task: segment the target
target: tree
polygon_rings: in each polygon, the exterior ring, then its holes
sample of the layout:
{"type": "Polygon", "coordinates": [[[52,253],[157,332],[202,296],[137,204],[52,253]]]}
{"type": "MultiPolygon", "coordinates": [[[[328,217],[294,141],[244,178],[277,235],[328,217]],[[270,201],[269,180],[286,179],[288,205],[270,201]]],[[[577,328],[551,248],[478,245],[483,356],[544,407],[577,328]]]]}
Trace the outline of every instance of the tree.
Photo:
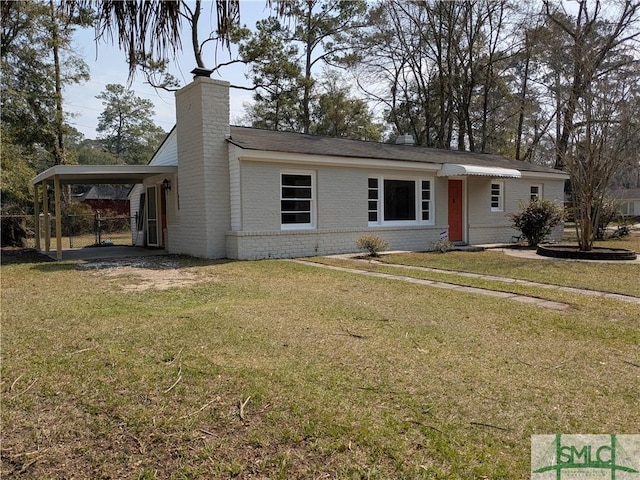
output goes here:
{"type": "Polygon", "coordinates": [[[311,124],[311,111],[312,93],[315,82],[313,75],[313,69],[317,64],[335,65],[339,64],[351,55],[350,45],[345,39],[362,25],[362,16],[366,10],[366,2],[359,0],[300,0],[290,2],[284,12],[297,23],[293,33],[292,40],[300,43],[303,56],[301,60],[303,76],[302,83],[302,105],[301,120],[304,133],[309,133],[311,124]]]}
{"type": "Polygon", "coordinates": [[[294,26],[285,26],[277,18],[271,17],[258,23],[256,32],[252,34],[247,30],[239,39],[239,48],[242,61],[252,65],[249,77],[257,90],[254,99],[258,105],[249,108],[248,114],[254,125],[268,124],[268,128],[278,128],[284,124],[286,129],[310,133],[313,119],[314,92],[317,81],[315,70],[322,65],[340,65],[351,55],[351,45],[345,39],[361,26],[362,16],[366,9],[366,2],[359,1],[298,0],[289,2],[284,12],[294,26]],[[263,114],[271,111],[270,119],[261,119],[255,114],[263,114]],[[277,119],[272,118],[276,111],[280,113],[277,119]],[[284,122],[280,120],[284,114],[284,122]]]}
{"type": "MultiPolygon", "coordinates": [[[[220,43],[229,47],[232,33],[239,24],[241,4],[240,0],[215,0],[217,24],[215,29],[202,43],[199,38],[199,24],[202,8],[202,0],[196,0],[192,7],[186,0],[158,0],[154,1],[140,0],[63,0],[64,4],[95,8],[97,13],[95,23],[97,40],[112,40],[116,38],[119,47],[125,54],[132,78],[139,67],[144,72],[152,85],[164,88],[177,87],[177,80],[166,72],[166,66],[182,52],[181,24],[183,20],[189,24],[190,44],[196,67],[207,68],[203,47],[209,42],[220,43]],[[157,76],[162,78],[156,81],[157,76]]],[[[282,16],[290,0],[266,0],[266,5],[282,16]]],[[[209,67],[219,68],[215,55],[213,61],[208,63],[209,67]]]]}
{"type": "Polygon", "coordinates": [[[246,28],[236,33],[239,44],[239,53],[245,62],[250,63],[249,77],[256,88],[253,98],[254,103],[247,107],[247,120],[255,127],[277,130],[300,131],[299,96],[301,77],[301,69],[297,62],[298,50],[296,45],[288,43],[289,32],[276,17],[270,17],[257,23],[255,32],[251,33],[246,28]]]}
{"type": "Polygon", "coordinates": [[[627,1],[603,10],[600,1],[590,2],[579,0],[575,14],[565,11],[558,5],[544,1],[546,23],[544,41],[547,53],[541,56],[542,72],[553,79],[546,85],[553,95],[556,124],[555,132],[552,136],[555,149],[555,167],[567,170],[571,176],[571,193],[576,223],[576,232],[581,250],[592,250],[606,193],[615,172],[622,169],[624,164],[637,153],[632,145],[637,145],[638,129],[634,114],[630,114],[627,106],[635,104],[634,92],[640,80],[640,71],[637,66],[638,44],[640,37],[640,2],[627,1]],[[571,55],[559,56],[558,51],[569,51],[571,55]]]}
{"type": "Polygon", "coordinates": [[[87,12],[76,9],[62,9],[48,1],[19,1],[13,2],[2,2],[2,41],[1,62],[2,74],[0,79],[3,107],[1,111],[2,133],[2,166],[12,175],[3,175],[2,195],[2,208],[24,211],[31,211],[32,201],[26,201],[30,187],[30,176],[53,165],[66,162],[64,138],[67,127],[64,121],[61,92],[64,85],[83,81],[88,78],[87,67],[71,48],[72,33],[76,26],[86,24],[87,12]]]}
{"type": "Polygon", "coordinates": [[[630,70],[599,78],[591,84],[576,107],[575,117],[583,120],[574,126],[567,153],[565,157],[566,167],[571,176],[571,193],[576,225],[576,231],[580,249],[587,251],[593,249],[593,242],[597,237],[602,214],[605,209],[607,190],[613,176],[630,158],[638,159],[637,142],[640,131],[640,127],[637,117],[638,95],[638,79],[640,79],[640,69],[636,63],[630,63],[630,70]]]}
{"type": "Polygon", "coordinates": [[[106,151],[123,159],[126,164],[146,164],[164,137],[165,132],[153,123],[152,118],[154,113],[152,101],[137,97],[133,91],[119,84],[108,84],[105,90],[95,98],[101,99],[105,109],[100,115],[97,130],[103,147],[106,151]]]}
{"type": "Polygon", "coordinates": [[[508,149],[514,106],[511,97],[511,88],[506,82],[509,76],[505,72],[512,68],[514,45],[507,40],[513,34],[505,26],[505,18],[512,7],[505,1],[452,2],[432,0],[405,2],[398,0],[386,0],[370,13],[367,29],[357,39],[364,72],[360,77],[373,80],[359,83],[371,99],[381,102],[386,106],[388,120],[394,125],[396,134],[412,133],[418,144],[432,147],[479,151],[500,151],[508,149]],[[369,85],[379,85],[382,80],[387,88],[374,91],[369,85]]]}
{"type": "Polygon", "coordinates": [[[70,126],[65,137],[65,145],[67,146],[68,156],[72,163],[82,165],[116,165],[125,163],[123,159],[103,149],[101,141],[93,139],[85,139],[83,134],[75,128],[70,126]]]}
{"type": "Polygon", "coordinates": [[[563,169],[571,138],[575,128],[574,118],[579,107],[579,103],[587,98],[592,85],[601,76],[608,75],[633,60],[629,58],[621,63],[619,53],[639,37],[638,18],[640,11],[640,2],[625,1],[616,12],[612,7],[604,12],[600,1],[592,2],[585,0],[578,0],[578,13],[570,16],[562,9],[561,5],[544,0],[547,18],[553,24],[565,35],[571,52],[571,61],[569,65],[570,83],[563,106],[563,113],[561,132],[557,139],[556,168],[563,169]]]}
{"type": "Polygon", "coordinates": [[[368,105],[364,100],[352,97],[350,93],[350,88],[345,84],[340,82],[339,72],[333,71],[326,74],[320,85],[321,91],[314,103],[311,127],[311,133],[330,136],[373,141],[380,141],[382,137],[383,125],[374,122],[372,114],[368,105]]]}

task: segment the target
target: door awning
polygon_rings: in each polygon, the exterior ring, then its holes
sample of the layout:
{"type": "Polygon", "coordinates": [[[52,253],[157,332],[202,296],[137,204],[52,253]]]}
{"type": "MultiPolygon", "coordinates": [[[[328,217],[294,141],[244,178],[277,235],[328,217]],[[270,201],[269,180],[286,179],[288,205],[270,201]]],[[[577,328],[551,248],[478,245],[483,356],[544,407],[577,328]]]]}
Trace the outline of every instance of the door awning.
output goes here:
{"type": "Polygon", "coordinates": [[[495,167],[461,164],[444,164],[437,174],[439,177],[472,175],[477,176],[499,177],[516,178],[521,178],[521,173],[519,170],[500,167],[495,167]]]}

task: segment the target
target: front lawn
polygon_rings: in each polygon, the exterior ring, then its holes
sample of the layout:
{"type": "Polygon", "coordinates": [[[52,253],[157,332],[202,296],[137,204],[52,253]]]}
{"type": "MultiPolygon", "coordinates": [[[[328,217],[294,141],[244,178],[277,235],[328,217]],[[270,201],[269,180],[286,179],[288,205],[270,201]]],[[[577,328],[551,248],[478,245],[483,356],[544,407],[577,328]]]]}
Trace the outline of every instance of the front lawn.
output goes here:
{"type": "MultiPolygon", "coordinates": [[[[2,478],[120,478],[143,479],[260,478],[328,478],[521,479],[529,476],[530,436],[535,433],[637,433],[637,387],[640,375],[638,305],[540,289],[535,294],[568,302],[572,307],[564,313],[504,300],[316,268],[286,261],[208,262],[181,257],[165,257],[152,263],[82,268],[74,262],[46,262],[28,258],[2,265],[2,478]]],[[[590,264],[582,273],[559,269],[552,278],[571,285],[584,276],[602,275],[601,285],[611,285],[608,267],[590,264]]],[[[462,254],[472,263],[494,265],[481,254],[462,254]]],[[[524,279],[530,266],[510,265],[510,271],[524,279]]]]}
{"type": "MultiPolygon", "coordinates": [[[[483,252],[450,251],[445,254],[435,253],[414,253],[383,255],[379,260],[384,263],[410,265],[509,277],[538,282],[624,294],[640,297],[640,265],[636,263],[596,263],[561,261],[545,259],[531,259],[505,255],[502,251],[487,250],[483,252]]],[[[597,242],[598,246],[629,249],[640,253],[640,234],[636,233],[627,238],[597,242]]]]}

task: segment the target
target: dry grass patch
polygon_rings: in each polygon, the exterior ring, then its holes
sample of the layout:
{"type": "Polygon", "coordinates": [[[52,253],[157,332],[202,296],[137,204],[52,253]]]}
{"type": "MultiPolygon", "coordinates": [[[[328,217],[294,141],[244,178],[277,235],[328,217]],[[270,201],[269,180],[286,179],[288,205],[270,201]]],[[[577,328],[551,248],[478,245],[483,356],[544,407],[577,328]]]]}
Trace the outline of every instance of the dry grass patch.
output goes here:
{"type": "Polygon", "coordinates": [[[2,476],[27,478],[123,478],[148,479],[247,478],[522,478],[528,475],[531,433],[579,432],[634,433],[639,374],[637,307],[610,300],[581,302],[566,294],[576,307],[568,312],[554,312],[509,302],[313,268],[281,261],[210,263],[177,258],[177,270],[215,279],[164,290],[126,291],[113,286],[114,279],[67,263],[18,264],[2,266],[2,476]]]}
{"type": "Polygon", "coordinates": [[[150,289],[166,290],[166,289],[182,287],[202,282],[212,282],[216,281],[215,275],[204,273],[197,268],[190,268],[182,266],[177,261],[163,261],[162,257],[156,258],[131,259],[116,261],[104,261],[81,263],[77,265],[77,269],[90,271],[93,276],[103,277],[109,280],[112,286],[127,292],[138,291],[144,291],[150,289]]]}

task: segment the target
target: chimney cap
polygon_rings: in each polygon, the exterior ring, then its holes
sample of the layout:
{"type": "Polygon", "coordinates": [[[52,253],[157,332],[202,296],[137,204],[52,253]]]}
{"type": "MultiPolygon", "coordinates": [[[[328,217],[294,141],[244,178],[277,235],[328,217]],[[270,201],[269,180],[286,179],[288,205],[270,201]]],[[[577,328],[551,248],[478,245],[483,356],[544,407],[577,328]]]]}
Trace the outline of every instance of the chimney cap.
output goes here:
{"type": "Polygon", "coordinates": [[[415,141],[412,135],[408,133],[406,134],[397,136],[395,142],[396,145],[414,145],[415,141]]]}
{"type": "Polygon", "coordinates": [[[213,72],[213,70],[199,67],[195,67],[190,73],[194,74],[194,79],[199,76],[206,77],[210,77],[213,72]]]}

